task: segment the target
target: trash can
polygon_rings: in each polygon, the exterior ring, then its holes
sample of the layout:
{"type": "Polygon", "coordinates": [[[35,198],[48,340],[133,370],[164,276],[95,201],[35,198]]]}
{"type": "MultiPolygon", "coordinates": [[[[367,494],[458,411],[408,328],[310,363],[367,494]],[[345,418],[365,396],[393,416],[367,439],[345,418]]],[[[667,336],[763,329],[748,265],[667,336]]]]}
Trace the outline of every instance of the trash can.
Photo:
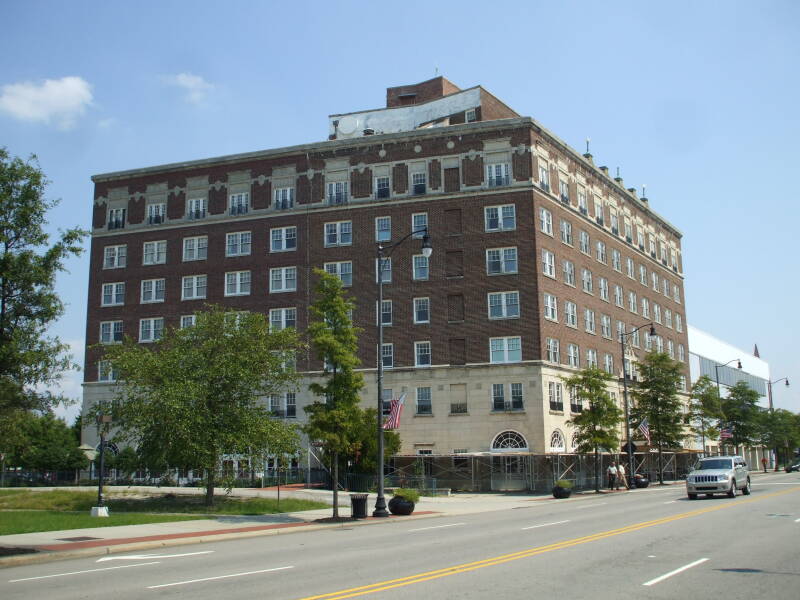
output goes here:
{"type": "Polygon", "coordinates": [[[350,494],[351,506],[351,517],[354,519],[363,519],[367,518],[367,502],[368,494],[350,494]]]}

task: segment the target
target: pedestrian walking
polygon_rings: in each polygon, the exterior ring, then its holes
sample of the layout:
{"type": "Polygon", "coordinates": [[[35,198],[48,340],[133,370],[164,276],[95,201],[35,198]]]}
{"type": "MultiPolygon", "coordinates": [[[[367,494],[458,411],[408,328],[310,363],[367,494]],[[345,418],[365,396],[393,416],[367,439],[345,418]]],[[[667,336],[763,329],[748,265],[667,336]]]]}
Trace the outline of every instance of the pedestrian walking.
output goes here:
{"type": "Polygon", "coordinates": [[[764,473],[768,472],[767,471],[767,459],[766,457],[762,457],[761,461],[764,473]]]}
{"type": "Polygon", "coordinates": [[[620,489],[620,484],[626,489],[631,489],[627,481],[626,472],[624,463],[620,462],[617,467],[617,477],[616,482],[617,486],[616,489],[620,489]]]}
{"type": "Polygon", "coordinates": [[[617,476],[617,471],[616,464],[613,460],[607,470],[608,488],[613,490],[617,476]]]}

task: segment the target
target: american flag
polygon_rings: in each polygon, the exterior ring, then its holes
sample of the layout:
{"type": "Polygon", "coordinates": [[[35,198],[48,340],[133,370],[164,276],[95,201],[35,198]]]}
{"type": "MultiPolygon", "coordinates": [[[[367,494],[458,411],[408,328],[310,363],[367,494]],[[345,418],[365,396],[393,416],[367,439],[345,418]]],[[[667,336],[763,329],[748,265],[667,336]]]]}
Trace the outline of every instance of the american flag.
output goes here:
{"type": "Polygon", "coordinates": [[[650,432],[649,426],[648,419],[645,417],[638,426],[638,430],[643,434],[649,444],[651,443],[650,432]]]}
{"type": "Polygon", "coordinates": [[[405,393],[398,398],[392,398],[390,405],[390,412],[388,417],[384,423],[383,428],[387,430],[398,429],[400,424],[400,420],[406,395],[405,393]]]}
{"type": "Polygon", "coordinates": [[[720,439],[731,439],[733,436],[732,432],[730,428],[724,428],[720,430],[720,434],[719,435],[720,439]]]}

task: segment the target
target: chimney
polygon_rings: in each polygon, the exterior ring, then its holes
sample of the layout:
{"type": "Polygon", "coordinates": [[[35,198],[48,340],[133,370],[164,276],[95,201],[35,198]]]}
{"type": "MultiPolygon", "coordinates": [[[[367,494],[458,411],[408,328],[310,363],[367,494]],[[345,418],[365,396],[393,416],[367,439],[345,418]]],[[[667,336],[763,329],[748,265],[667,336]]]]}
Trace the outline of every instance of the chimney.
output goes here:
{"type": "Polygon", "coordinates": [[[635,187],[630,187],[632,188],[628,188],[629,193],[635,198],[637,198],[637,192],[635,187]]]}
{"type": "Polygon", "coordinates": [[[599,168],[607,177],[608,175],[608,167],[606,166],[600,166],[599,168]]]}

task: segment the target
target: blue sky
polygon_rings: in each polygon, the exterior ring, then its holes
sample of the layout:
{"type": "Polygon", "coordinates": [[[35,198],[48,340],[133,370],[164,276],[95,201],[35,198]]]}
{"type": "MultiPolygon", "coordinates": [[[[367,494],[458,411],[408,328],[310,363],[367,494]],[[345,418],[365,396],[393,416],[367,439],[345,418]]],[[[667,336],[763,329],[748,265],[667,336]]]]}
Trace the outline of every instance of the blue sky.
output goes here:
{"type": "MultiPolygon", "coordinates": [[[[36,154],[52,182],[48,194],[63,201],[50,217],[51,228],[91,225],[92,174],[321,140],[327,136],[327,114],[384,106],[386,87],[422,81],[440,73],[463,88],[481,84],[521,114],[531,116],[581,152],[589,136],[596,163],[619,169],[627,187],[646,184],[651,206],[683,232],[687,319],[695,326],[750,352],[756,342],[775,379],[788,376],[794,387],[775,386],[775,405],[800,412],[800,368],[795,300],[800,294],[797,260],[790,250],[800,216],[795,176],[800,138],[798,66],[800,57],[800,3],[790,1],[738,2],[492,2],[222,2],[54,2],[7,0],[0,4],[0,21],[5,24],[0,49],[0,142],[14,155],[36,154]]],[[[59,277],[58,289],[69,307],[53,331],[71,344],[82,361],[89,259],[85,256],[69,262],[70,273],[59,277]]],[[[79,374],[63,383],[68,395],[80,399],[79,374]]]]}

